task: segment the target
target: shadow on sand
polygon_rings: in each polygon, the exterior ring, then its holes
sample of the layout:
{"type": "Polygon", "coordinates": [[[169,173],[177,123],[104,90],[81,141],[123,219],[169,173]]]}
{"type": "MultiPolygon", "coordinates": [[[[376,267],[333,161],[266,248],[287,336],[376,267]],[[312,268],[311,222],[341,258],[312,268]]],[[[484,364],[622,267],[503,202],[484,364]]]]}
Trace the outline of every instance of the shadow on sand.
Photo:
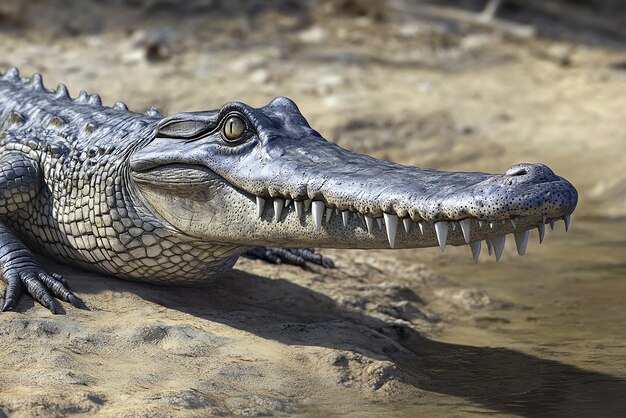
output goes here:
{"type": "MultiPolygon", "coordinates": [[[[355,351],[377,359],[392,361],[402,372],[409,384],[424,390],[464,398],[493,410],[525,416],[622,416],[626,408],[626,381],[610,375],[586,370],[552,360],[543,359],[505,348],[475,347],[440,342],[426,338],[416,331],[405,326],[392,324],[370,316],[341,309],[331,298],[283,279],[271,279],[235,270],[211,286],[204,288],[163,287],[127,282],[102,276],[73,281],[78,292],[96,294],[108,290],[131,292],[145,299],[169,308],[190,314],[205,320],[217,322],[289,345],[308,345],[355,351]]],[[[94,276],[84,272],[82,276],[94,276]]]]}

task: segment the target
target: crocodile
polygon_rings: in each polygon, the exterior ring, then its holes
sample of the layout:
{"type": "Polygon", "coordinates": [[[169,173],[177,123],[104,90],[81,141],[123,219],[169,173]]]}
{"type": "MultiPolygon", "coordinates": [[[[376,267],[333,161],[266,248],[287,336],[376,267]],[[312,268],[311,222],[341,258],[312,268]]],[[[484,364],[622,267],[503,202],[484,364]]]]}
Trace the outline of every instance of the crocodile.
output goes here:
{"type": "Polygon", "coordinates": [[[547,224],[564,219],[566,228],[577,203],[577,189],[543,164],[516,164],[500,175],[477,172],[449,172],[401,165],[345,150],[314,131],[291,99],[278,97],[262,108],[254,108],[240,102],[231,102],[216,110],[179,113],[165,117],[154,107],[143,113],[131,112],[123,102],[104,107],[99,96],[82,91],[73,99],[62,83],[55,89],[45,88],[40,74],[22,78],[15,67],[0,75],[0,270],[6,287],[2,311],[11,310],[26,293],[56,314],[63,311],[61,300],[85,308],[63,277],[42,267],[34,253],[124,279],[164,284],[205,285],[231,269],[242,254],[276,263],[332,267],[332,261],[310,248],[406,248],[468,245],[477,262],[483,240],[500,260],[507,234],[513,234],[519,255],[524,255],[530,230],[537,227],[542,241],[547,224]]]}

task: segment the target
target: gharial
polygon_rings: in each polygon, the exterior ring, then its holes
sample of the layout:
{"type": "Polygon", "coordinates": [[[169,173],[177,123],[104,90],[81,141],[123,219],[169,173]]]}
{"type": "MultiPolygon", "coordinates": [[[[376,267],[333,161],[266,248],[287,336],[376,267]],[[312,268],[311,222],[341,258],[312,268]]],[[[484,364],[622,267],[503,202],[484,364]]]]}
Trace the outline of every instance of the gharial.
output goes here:
{"type": "Polygon", "coordinates": [[[449,172],[404,166],[348,151],[327,140],[310,127],[294,102],[281,96],[258,110],[239,102],[228,103],[218,110],[183,113],[165,117],[153,108],[144,114],[132,112],[122,102],[106,108],[98,96],[82,92],[73,100],[63,84],[54,91],[44,87],[40,74],[24,79],[13,67],[0,76],[0,267],[6,286],[3,310],[13,309],[24,290],[54,313],[62,311],[56,297],[80,307],[81,301],[69,291],[65,279],[42,268],[33,257],[32,249],[57,259],[125,279],[168,284],[203,285],[232,268],[239,256],[245,253],[274,262],[333,264],[330,260],[305,247],[368,248],[406,248],[469,244],[476,261],[484,240],[499,260],[505,245],[505,235],[513,232],[519,254],[525,251],[529,229],[538,228],[542,240],[546,224],[564,218],[566,229],[578,199],[576,188],[542,164],[517,164],[500,175],[473,172],[449,172]]]}

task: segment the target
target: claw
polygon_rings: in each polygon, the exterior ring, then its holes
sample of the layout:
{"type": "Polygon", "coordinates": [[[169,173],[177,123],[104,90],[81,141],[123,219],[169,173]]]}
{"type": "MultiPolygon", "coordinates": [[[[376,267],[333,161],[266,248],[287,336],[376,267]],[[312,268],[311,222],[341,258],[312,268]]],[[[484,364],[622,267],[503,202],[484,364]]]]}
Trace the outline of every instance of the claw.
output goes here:
{"type": "Polygon", "coordinates": [[[37,267],[32,267],[20,271],[16,274],[13,274],[6,279],[7,283],[7,287],[5,293],[5,301],[1,310],[6,311],[15,307],[24,291],[40,304],[49,310],[53,314],[63,314],[65,311],[60,303],[58,299],[68,302],[78,308],[87,308],[80,299],[67,290],[67,283],[60,275],[53,273],[48,273],[37,267]]]}
{"type": "Polygon", "coordinates": [[[59,275],[53,273],[49,274],[41,272],[37,276],[38,278],[52,294],[55,297],[70,303],[74,306],[81,309],[86,308],[86,307],[82,301],[68,290],[64,279],[59,275]]]}
{"type": "Polygon", "coordinates": [[[322,256],[322,258],[321,263],[323,267],[331,269],[335,268],[335,265],[332,259],[325,257],[322,256]]]}
{"type": "Polygon", "coordinates": [[[22,282],[18,279],[9,279],[7,285],[5,293],[5,302],[2,309],[3,312],[13,309],[16,305],[23,291],[22,282]]]}
{"type": "Polygon", "coordinates": [[[74,307],[79,308],[79,309],[84,307],[84,305],[80,299],[74,295],[73,294],[69,294],[67,298],[69,303],[71,303],[74,307]]]}
{"type": "Polygon", "coordinates": [[[11,309],[15,303],[15,301],[14,299],[9,297],[9,298],[6,299],[4,304],[2,308],[2,311],[5,312],[11,309]]]}
{"type": "Polygon", "coordinates": [[[44,306],[50,310],[52,314],[58,314],[63,313],[60,306],[53,300],[55,299],[48,299],[50,300],[46,300],[44,306]]]}

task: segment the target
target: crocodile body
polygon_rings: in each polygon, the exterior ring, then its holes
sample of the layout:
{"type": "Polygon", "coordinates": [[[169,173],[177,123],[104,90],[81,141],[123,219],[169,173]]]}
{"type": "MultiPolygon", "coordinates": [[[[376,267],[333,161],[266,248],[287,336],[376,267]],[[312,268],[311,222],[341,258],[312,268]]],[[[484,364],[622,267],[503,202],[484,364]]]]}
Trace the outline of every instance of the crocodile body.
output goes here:
{"type": "Polygon", "coordinates": [[[30,84],[0,88],[0,97],[10,97],[14,105],[1,112],[5,121],[0,147],[0,154],[10,161],[18,155],[17,160],[31,160],[43,183],[31,187],[29,196],[11,193],[12,200],[1,205],[0,214],[7,217],[6,223],[32,248],[36,248],[57,259],[66,260],[121,277],[162,282],[181,280],[176,274],[184,271],[184,280],[190,283],[206,281],[208,273],[220,273],[232,267],[242,246],[204,242],[178,234],[149,213],[144,206],[135,204],[129,184],[128,159],[133,151],[147,142],[161,117],[154,110],[145,115],[127,111],[121,103],[117,108],[101,108],[97,96],[80,95],[75,101],[66,97],[64,89],[54,95],[44,90],[36,76],[30,84]],[[212,260],[217,257],[219,266],[214,266],[212,260]],[[223,262],[229,255],[231,261],[223,262]]]}
{"type": "Polygon", "coordinates": [[[169,284],[196,285],[206,283],[232,268],[239,255],[257,246],[272,247],[250,252],[269,261],[329,262],[308,250],[271,250],[275,247],[417,247],[471,244],[476,259],[482,239],[494,246],[499,259],[506,233],[516,232],[516,242],[525,248],[528,230],[559,218],[569,219],[578,199],[574,188],[543,165],[521,164],[498,176],[481,173],[450,173],[406,167],[351,153],[326,141],[310,128],[292,101],[281,97],[262,109],[254,109],[240,103],[229,103],[220,110],[179,114],[165,118],[154,108],[143,114],[132,112],[121,102],[112,107],[103,107],[98,96],[82,93],[72,100],[63,84],[53,91],[45,88],[39,75],[23,79],[14,68],[0,77],[0,261],[7,288],[4,309],[12,308],[24,289],[51,310],[59,311],[55,297],[80,304],[60,276],[45,271],[32,259],[31,249],[60,260],[121,278],[169,284]]]}

